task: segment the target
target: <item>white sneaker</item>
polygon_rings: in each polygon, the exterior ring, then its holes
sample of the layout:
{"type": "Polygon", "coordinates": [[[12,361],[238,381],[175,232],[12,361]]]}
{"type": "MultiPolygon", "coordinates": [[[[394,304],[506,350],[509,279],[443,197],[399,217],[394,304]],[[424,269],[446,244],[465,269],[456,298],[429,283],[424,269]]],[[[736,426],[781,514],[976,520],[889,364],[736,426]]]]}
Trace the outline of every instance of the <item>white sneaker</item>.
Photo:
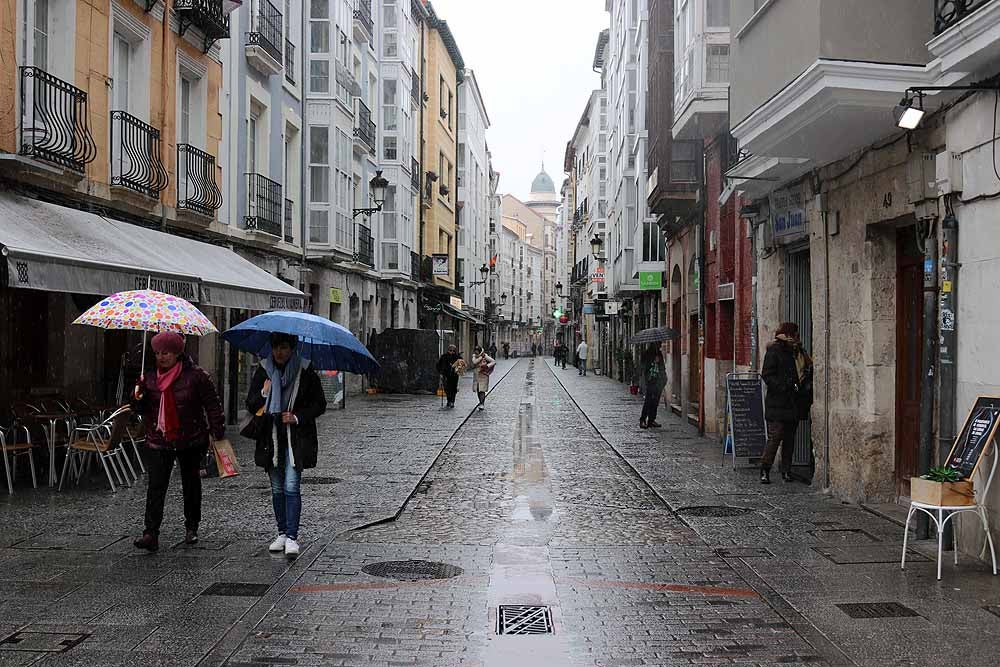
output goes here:
{"type": "Polygon", "coordinates": [[[281,552],[286,548],[287,537],[283,534],[279,534],[269,546],[268,551],[276,553],[281,552]]]}
{"type": "Polygon", "coordinates": [[[290,538],[286,538],[284,545],[284,552],[286,556],[295,556],[299,555],[300,551],[299,545],[295,540],[290,538]]]}

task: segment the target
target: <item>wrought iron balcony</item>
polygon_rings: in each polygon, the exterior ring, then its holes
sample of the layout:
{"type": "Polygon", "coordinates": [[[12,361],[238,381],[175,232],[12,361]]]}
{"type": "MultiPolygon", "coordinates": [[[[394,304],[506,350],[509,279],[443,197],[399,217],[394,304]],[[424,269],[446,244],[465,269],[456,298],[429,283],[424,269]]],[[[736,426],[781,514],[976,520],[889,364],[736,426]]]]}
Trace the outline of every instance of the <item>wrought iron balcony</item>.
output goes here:
{"type": "Polygon", "coordinates": [[[256,173],[247,174],[248,182],[248,192],[247,213],[245,217],[245,228],[249,231],[265,233],[278,238],[282,238],[282,185],[256,173]]]}
{"type": "Polygon", "coordinates": [[[372,38],[374,34],[374,23],[372,13],[371,0],[357,0],[357,7],[353,13],[354,18],[367,33],[368,40],[372,38]]]}
{"type": "Polygon", "coordinates": [[[995,0],[935,0],[934,32],[935,36],[945,31],[979,9],[989,4],[995,0]]]}
{"type": "Polygon", "coordinates": [[[126,112],[116,110],[111,112],[111,186],[124,187],[152,198],[158,198],[160,192],[167,187],[168,177],[161,156],[161,139],[159,130],[126,112]]]}
{"type": "Polygon", "coordinates": [[[294,202],[290,199],[284,199],[284,224],[283,228],[284,234],[284,241],[291,244],[294,243],[294,236],[293,232],[294,226],[294,219],[293,215],[294,207],[294,202]]]}
{"type": "Polygon", "coordinates": [[[93,161],[97,154],[97,148],[89,127],[87,93],[37,67],[21,67],[20,118],[20,154],[44,160],[82,174],[86,164],[93,161]]]}
{"type": "Polygon", "coordinates": [[[295,83],[295,45],[289,40],[285,38],[284,61],[284,69],[285,79],[290,83],[294,85],[295,83]]]}
{"type": "Polygon", "coordinates": [[[373,155],[376,151],[376,127],[374,122],[372,121],[371,112],[367,106],[359,99],[358,102],[358,112],[354,132],[354,136],[360,139],[368,148],[373,155]]]}
{"type": "Polygon", "coordinates": [[[411,97],[413,102],[418,105],[421,104],[421,81],[417,72],[413,71],[411,74],[411,97]]]}
{"type": "Polygon", "coordinates": [[[419,282],[421,275],[421,258],[419,254],[411,251],[410,256],[410,279],[415,282],[419,282]]]}
{"type": "Polygon", "coordinates": [[[370,228],[361,224],[357,224],[357,235],[355,261],[374,268],[374,244],[370,228]]]}
{"type": "Polygon", "coordinates": [[[174,0],[174,9],[179,21],[179,35],[183,36],[189,27],[193,26],[199,29],[204,36],[203,50],[207,53],[216,40],[230,37],[230,17],[223,9],[223,0],[174,0]]]}
{"type": "Polygon", "coordinates": [[[177,149],[177,209],[193,211],[204,216],[212,217],[222,204],[222,194],[216,182],[216,161],[215,157],[189,144],[178,144],[177,149]]]}
{"type": "Polygon", "coordinates": [[[268,0],[253,0],[252,22],[251,29],[246,36],[247,47],[258,47],[274,60],[280,68],[283,59],[281,46],[283,37],[282,22],[282,15],[274,5],[268,0]]]}

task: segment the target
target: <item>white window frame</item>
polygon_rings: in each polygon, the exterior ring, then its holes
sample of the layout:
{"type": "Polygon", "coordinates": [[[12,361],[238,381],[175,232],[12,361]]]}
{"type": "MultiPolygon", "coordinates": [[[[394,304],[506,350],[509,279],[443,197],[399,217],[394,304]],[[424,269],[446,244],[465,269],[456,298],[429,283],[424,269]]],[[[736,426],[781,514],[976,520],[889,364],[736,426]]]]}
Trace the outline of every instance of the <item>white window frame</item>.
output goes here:
{"type": "Polygon", "coordinates": [[[111,2],[111,10],[108,52],[109,58],[108,62],[114,64],[116,60],[114,35],[118,34],[132,46],[130,70],[128,76],[128,109],[114,109],[114,90],[109,88],[109,109],[126,111],[132,115],[148,123],[150,119],[150,94],[151,30],[135,16],[115,2],[111,2]]]}

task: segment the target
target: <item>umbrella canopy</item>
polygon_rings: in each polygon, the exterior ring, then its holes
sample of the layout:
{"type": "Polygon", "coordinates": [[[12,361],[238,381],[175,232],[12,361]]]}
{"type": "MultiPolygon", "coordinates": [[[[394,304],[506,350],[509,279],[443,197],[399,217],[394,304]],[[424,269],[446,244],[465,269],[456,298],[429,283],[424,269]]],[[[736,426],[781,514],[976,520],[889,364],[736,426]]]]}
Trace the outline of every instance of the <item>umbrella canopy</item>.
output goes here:
{"type": "Polygon", "coordinates": [[[310,314],[290,311],[275,311],[256,316],[230,329],[223,334],[223,338],[237,348],[265,358],[271,354],[271,333],[283,333],[297,336],[299,341],[297,350],[304,358],[309,359],[317,370],[336,370],[362,374],[370,374],[378,371],[380,367],[366,347],[346,328],[327,319],[310,314]]]}
{"type": "Polygon", "coordinates": [[[112,294],[93,306],[77,318],[73,323],[92,326],[105,329],[122,329],[144,331],[171,331],[176,333],[203,336],[217,331],[216,327],[194,305],[179,297],[152,290],[135,290],[112,294]]]}
{"type": "Polygon", "coordinates": [[[631,338],[630,345],[636,345],[661,342],[675,339],[679,337],[675,330],[668,327],[658,327],[647,329],[641,331],[631,338]]]}

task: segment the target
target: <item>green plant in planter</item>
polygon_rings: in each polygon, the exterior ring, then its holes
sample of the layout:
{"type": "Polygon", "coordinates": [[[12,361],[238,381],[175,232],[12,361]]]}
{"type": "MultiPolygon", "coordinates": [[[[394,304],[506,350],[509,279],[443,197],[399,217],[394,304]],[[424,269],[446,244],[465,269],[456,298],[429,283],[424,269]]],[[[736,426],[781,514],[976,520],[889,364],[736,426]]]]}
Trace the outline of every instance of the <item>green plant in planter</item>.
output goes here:
{"type": "Polygon", "coordinates": [[[961,477],[958,471],[944,466],[934,466],[925,474],[920,477],[931,481],[943,483],[948,482],[955,482],[960,481],[961,477]]]}

